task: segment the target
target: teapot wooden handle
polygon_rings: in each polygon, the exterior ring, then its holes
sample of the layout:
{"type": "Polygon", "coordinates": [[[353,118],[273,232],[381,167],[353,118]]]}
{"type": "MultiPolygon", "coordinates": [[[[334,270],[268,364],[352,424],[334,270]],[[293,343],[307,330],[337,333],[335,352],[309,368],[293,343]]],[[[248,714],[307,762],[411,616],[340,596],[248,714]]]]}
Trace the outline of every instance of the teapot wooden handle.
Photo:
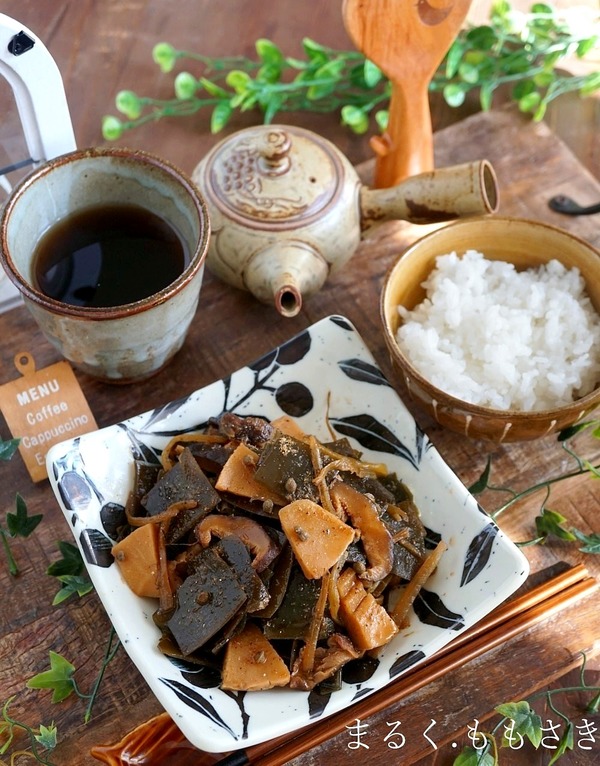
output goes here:
{"type": "Polygon", "coordinates": [[[418,224],[430,224],[458,218],[490,214],[498,211],[499,197],[496,173],[488,160],[480,160],[459,165],[436,169],[412,176],[393,187],[374,189],[362,187],[360,192],[361,228],[363,232],[376,224],[390,220],[403,220],[418,224]]]}
{"type": "Polygon", "coordinates": [[[375,188],[388,188],[396,185],[405,179],[434,168],[433,140],[431,116],[429,103],[428,86],[421,81],[413,84],[406,82],[401,85],[397,83],[393,85],[389,109],[388,128],[382,136],[376,136],[371,139],[371,146],[376,155],[374,182],[375,188]]]}

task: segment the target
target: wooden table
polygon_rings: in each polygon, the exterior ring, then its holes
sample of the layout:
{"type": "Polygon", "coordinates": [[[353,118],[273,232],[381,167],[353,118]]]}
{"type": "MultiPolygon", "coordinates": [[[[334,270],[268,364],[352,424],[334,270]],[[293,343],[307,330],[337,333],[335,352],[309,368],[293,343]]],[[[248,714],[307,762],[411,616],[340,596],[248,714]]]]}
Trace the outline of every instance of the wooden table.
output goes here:
{"type": "MultiPolygon", "coordinates": [[[[254,39],[267,36],[298,56],[302,35],[345,49],[350,45],[343,29],[338,4],[318,0],[307,14],[304,4],[281,0],[277,5],[227,0],[216,4],[208,0],[146,1],[91,0],[62,5],[34,0],[4,0],[2,11],[20,20],[45,40],[63,74],[79,146],[101,143],[100,118],[113,110],[113,97],[119,89],[133,87],[140,93],[169,93],[170,77],[160,75],[150,61],[150,49],[159,39],[208,54],[251,53],[254,39]]],[[[98,763],[88,755],[91,745],[114,742],[133,727],[161,710],[124,650],[109,665],[90,724],[83,724],[83,704],[73,698],[53,706],[48,693],[24,689],[26,680],[47,667],[49,649],[65,655],[77,668],[77,681],[85,691],[94,682],[104,650],[110,624],[95,594],[52,607],[58,584],[44,572],[59,557],[55,543],[71,535],[46,481],[33,485],[19,456],[0,466],[1,521],[13,508],[16,491],[24,496],[30,513],[44,513],[44,520],[29,539],[12,543],[23,573],[17,578],[10,577],[4,559],[0,559],[0,579],[3,596],[0,618],[0,703],[14,695],[11,713],[32,725],[56,721],[61,742],[52,759],[57,765],[98,763]]],[[[315,763],[374,764],[389,756],[403,763],[450,764],[464,742],[464,733],[475,717],[484,723],[498,703],[523,698],[538,688],[577,683],[577,673],[564,674],[580,663],[579,651],[589,652],[589,681],[600,682],[596,654],[600,632],[600,612],[596,593],[467,664],[369,719],[369,749],[351,750],[347,731],[289,761],[298,766],[315,763]],[[392,754],[385,739],[391,722],[401,720],[406,746],[392,754]],[[422,734],[433,718],[435,750],[422,734]]],[[[397,254],[423,231],[403,223],[386,224],[365,240],[345,271],[329,281],[296,318],[284,319],[246,294],[228,288],[207,273],[196,318],[183,350],[160,376],[131,387],[111,387],[78,373],[78,378],[99,425],[105,426],[180,397],[229,373],[330,313],[344,313],[354,322],[386,374],[393,380],[380,328],[377,304],[383,276],[397,254]]],[[[497,170],[501,193],[500,213],[541,219],[567,228],[600,247],[600,230],[594,218],[567,219],[549,211],[546,200],[555,193],[571,193],[584,204],[600,200],[600,184],[545,125],[533,125],[511,110],[472,116],[435,134],[436,163],[441,166],[487,157],[497,170]]],[[[553,437],[535,443],[498,446],[462,438],[435,425],[407,400],[422,427],[460,478],[469,486],[492,457],[494,484],[523,488],[564,471],[565,454],[553,437]]],[[[121,142],[158,153],[190,172],[216,139],[207,132],[206,114],[183,120],[163,121],[127,135],[121,142]]],[[[43,338],[26,310],[20,307],[0,316],[0,384],[15,378],[14,355],[23,350],[33,352],[38,368],[59,360],[56,352],[43,338]]],[[[576,479],[554,488],[551,506],[584,532],[598,530],[599,482],[576,479]]],[[[556,542],[524,549],[531,563],[530,587],[546,578],[562,563],[583,563],[594,577],[600,575],[599,561],[579,553],[576,545],[556,542]]],[[[365,138],[354,137],[337,124],[337,116],[284,116],[333,140],[369,178],[371,154],[365,138]]],[[[540,498],[536,496],[499,520],[515,542],[532,537],[540,498]]],[[[548,763],[551,749],[502,751],[501,764],[548,763]]],[[[590,752],[577,747],[562,763],[583,766],[598,762],[599,741],[590,752]]],[[[600,443],[584,437],[578,444],[586,457],[598,463],[600,443]]],[[[564,707],[576,722],[599,719],[569,704],[564,707]]],[[[491,511],[500,500],[489,492],[481,501],[491,511]]],[[[543,703],[537,709],[544,720],[558,717],[543,703]]],[[[256,120],[253,114],[233,122],[232,130],[256,120]]],[[[9,438],[7,426],[1,421],[0,437],[9,438]]]]}

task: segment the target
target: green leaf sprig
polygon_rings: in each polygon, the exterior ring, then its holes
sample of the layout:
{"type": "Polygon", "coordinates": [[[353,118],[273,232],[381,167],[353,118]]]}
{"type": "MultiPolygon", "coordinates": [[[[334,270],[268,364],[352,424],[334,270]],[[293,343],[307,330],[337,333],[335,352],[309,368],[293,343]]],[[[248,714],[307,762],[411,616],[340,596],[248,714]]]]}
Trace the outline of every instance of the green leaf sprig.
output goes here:
{"type": "Polygon", "coordinates": [[[491,484],[492,462],[489,458],[481,475],[469,488],[470,492],[476,496],[486,490],[501,493],[508,493],[510,498],[489,515],[495,520],[524,499],[539,493],[543,495],[539,508],[539,513],[535,518],[536,536],[530,539],[516,544],[522,547],[537,544],[543,544],[553,537],[564,541],[581,543],[579,549],[583,553],[600,554],[600,533],[594,532],[588,534],[569,524],[568,520],[560,513],[549,508],[547,504],[551,495],[551,490],[554,485],[586,474],[592,480],[600,480],[600,464],[595,465],[575,452],[570,441],[573,437],[586,431],[595,439],[600,439],[600,420],[588,420],[563,430],[558,435],[558,441],[575,465],[574,469],[556,475],[532,485],[521,491],[516,491],[508,487],[501,487],[491,484]]]}
{"type": "Polygon", "coordinates": [[[589,714],[596,714],[600,707],[600,687],[588,684],[585,677],[586,657],[584,653],[580,672],[579,685],[543,691],[533,695],[527,700],[500,704],[494,709],[502,717],[490,732],[476,732],[477,742],[470,746],[465,747],[454,761],[452,766],[496,766],[500,763],[499,748],[520,747],[526,740],[537,750],[543,742],[544,731],[542,719],[536,712],[531,703],[538,699],[544,698],[548,706],[559,718],[564,729],[561,736],[556,735],[558,741],[548,766],[552,766],[559,758],[574,747],[574,724],[566,715],[557,708],[554,701],[555,697],[581,692],[592,695],[585,709],[589,714]],[[499,733],[502,733],[499,745],[497,739],[499,733]]]}
{"type": "Polygon", "coordinates": [[[598,35],[587,30],[585,34],[573,28],[564,17],[548,3],[534,3],[527,14],[515,11],[507,0],[496,0],[491,6],[489,24],[471,27],[462,31],[453,43],[442,66],[433,78],[430,89],[442,92],[446,103],[454,107],[461,106],[471,91],[479,91],[481,109],[491,109],[494,94],[501,87],[507,88],[511,99],[522,112],[531,114],[536,122],[543,119],[550,102],[567,92],[577,92],[584,96],[595,92],[600,86],[600,71],[578,76],[561,71],[557,65],[568,57],[582,59],[598,45],[598,35]]]}
{"type": "Polygon", "coordinates": [[[0,523],[0,540],[8,561],[9,572],[13,576],[17,576],[20,571],[9,542],[9,538],[21,537],[26,538],[34,531],[43,518],[43,514],[38,514],[30,516],[28,513],[26,502],[18,492],[15,499],[15,513],[7,512],[6,517],[6,530],[0,523]]]}
{"type": "Polygon", "coordinates": [[[45,573],[58,579],[62,586],[54,598],[53,605],[59,605],[76,593],[80,598],[93,590],[93,585],[85,573],[85,566],[79,549],[74,545],[65,541],[59,541],[57,545],[61,554],[62,558],[52,563],[45,573]]]}
{"type": "Polygon", "coordinates": [[[120,646],[120,642],[116,637],[115,629],[111,627],[104,655],[99,672],[92,686],[90,693],[85,693],[80,690],[76,682],[75,675],[76,670],[73,664],[60,654],[51,650],[49,652],[50,669],[37,674],[27,682],[27,687],[33,689],[47,689],[52,690],[52,703],[59,703],[74,693],[81,699],[87,701],[84,717],[84,723],[89,722],[94,704],[105,672],[107,667],[112,660],[120,646]]]}
{"type": "MultiPolygon", "coordinates": [[[[153,48],[153,59],[163,73],[172,73],[181,62],[202,66],[200,75],[180,70],[174,77],[174,98],[158,99],[125,89],[117,94],[115,104],[120,116],[106,115],[101,123],[105,140],[117,140],[127,131],[162,118],[191,115],[203,109],[210,109],[210,131],[218,134],[236,111],[258,110],[265,124],[271,123],[279,112],[340,112],[341,123],[357,134],[367,133],[373,116],[380,131],[387,127],[390,84],[379,68],[357,51],[334,50],[306,37],[302,42],[304,58],[289,57],[272,41],[262,38],[255,43],[257,59],[240,56],[207,57],[197,53],[179,50],[166,42],[160,42],[153,48]]],[[[448,106],[460,107],[472,92],[478,93],[482,110],[490,110],[497,90],[503,87],[521,111],[531,114],[534,120],[542,120],[550,102],[565,93],[574,92],[586,96],[600,89],[600,71],[578,76],[561,71],[559,64],[566,58],[585,58],[598,44],[598,34],[575,29],[562,14],[546,3],[534,3],[527,14],[514,11],[508,0],[495,0],[490,10],[489,23],[477,26],[470,25],[460,31],[430,83],[430,91],[441,93],[448,106]]]]}
{"type": "Polygon", "coordinates": [[[13,718],[9,713],[9,708],[15,697],[11,697],[3,704],[0,720],[0,757],[8,752],[8,748],[12,745],[16,732],[21,731],[25,733],[29,741],[30,751],[21,750],[13,753],[11,757],[11,764],[20,756],[31,756],[38,762],[47,766],[55,766],[48,758],[57,745],[57,729],[53,722],[48,726],[40,724],[38,728],[33,728],[26,724],[13,718]]]}

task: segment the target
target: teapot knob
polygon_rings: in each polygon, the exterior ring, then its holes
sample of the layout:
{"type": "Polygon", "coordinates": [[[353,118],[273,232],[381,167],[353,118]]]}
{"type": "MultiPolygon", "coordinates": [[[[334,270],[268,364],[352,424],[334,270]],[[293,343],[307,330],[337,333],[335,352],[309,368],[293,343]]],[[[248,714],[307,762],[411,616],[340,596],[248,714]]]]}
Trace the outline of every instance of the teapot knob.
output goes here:
{"type": "Polygon", "coordinates": [[[258,168],[261,173],[268,175],[280,175],[285,173],[289,170],[291,162],[289,155],[292,146],[292,142],[289,135],[286,131],[279,129],[270,129],[264,133],[261,137],[259,148],[260,157],[258,161],[258,168]]]}

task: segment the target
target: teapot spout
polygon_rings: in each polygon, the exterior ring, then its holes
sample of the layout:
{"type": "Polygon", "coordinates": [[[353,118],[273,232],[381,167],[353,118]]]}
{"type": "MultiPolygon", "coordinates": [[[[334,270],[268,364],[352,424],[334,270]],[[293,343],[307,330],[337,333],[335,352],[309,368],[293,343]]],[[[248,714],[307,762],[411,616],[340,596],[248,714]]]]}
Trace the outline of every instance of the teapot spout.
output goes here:
{"type": "Polygon", "coordinates": [[[465,217],[495,213],[500,205],[496,173],[487,159],[459,165],[436,169],[408,178],[395,187],[380,189],[361,188],[361,226],[362,232],[387,220],[403,220],[417,224],[430,224],[465,217]]]}
{"type": "Polygon", "coordinates": [[[246,266],[244,276],[244,285],[256,298],[264,303],[273,304],[280,315],[287,317],[297,316],[302,307],[303,299],[317,292],[324,284],[329,272],[328,264],[320,254],[306,243],[299,241],[286,241],[285,240],[258,251],[250,260],[246,266]]]}

